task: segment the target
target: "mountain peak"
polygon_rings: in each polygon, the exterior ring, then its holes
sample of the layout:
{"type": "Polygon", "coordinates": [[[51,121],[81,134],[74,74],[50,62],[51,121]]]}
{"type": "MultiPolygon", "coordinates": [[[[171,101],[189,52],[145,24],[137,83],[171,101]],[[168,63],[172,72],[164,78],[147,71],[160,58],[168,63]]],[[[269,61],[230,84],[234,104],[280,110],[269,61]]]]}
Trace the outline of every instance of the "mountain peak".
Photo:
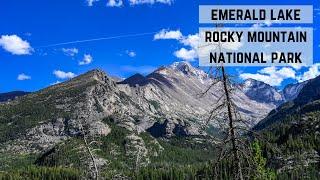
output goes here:
{"type": "Polygon", "coordinates": [[[304,81],[304,82],[292,84],[289,84],[285,86],[282,92],[284,96],[287,101],[295,99],[298,95],[302,89],[308,82],[309,81],[304,81]]]}
{"type": "Polygon", "coordinates": [[[103,84],[107,84],[111,86],[115,86],[115,82],[114,81],[107,73],[100,69],[94,69],[87,72],[69,80],[63,83],[59,84],[60,85],[64,84],[65,85],[78,85],[87,83],[95,81],[103,84]]]}
{"type": "Polygon", "coordinates": [[[131,86],[141,85],[145,85],[143,84],[147,83],[147,78],[141,74],[139,73],[137,73],[124,80],[118,83],[121,84],[127,84],[131,86]]]}
{"type": "Polygon", "coordinates": [[[252,87],[265,86],[272,87],[272,86],[268,84],[261,81],[250,78],[248,79],[246,79],[244,83],[243,83],[245,87],[252,87]]]}
{"type": "Polygon", "coordinates": [[[184,73],[185,74],[187,74],[193,71],[194,70],[196,69],[190,64],[191,63],[184,61],[180,61],[182,62],[175,62],[169,66],[172,69],[180,71],[184,73]]]}
{"type": "Polygon", "coordinates": [[[189,75],[198,77],[202,79],[204,79],[208,77],[208,74],[204,72],[204,71],[193,66],[188,62],[184,61],[179,61],[181,62],[175,62],[168,67],[173,70],[181,72],[186,75],[189,75]]]}
{"type": "Polygon", "coordinates": [[[277,91],[277,89],[270,85],[265,83],[264,82],[249,78],[243,83],[242,88],[246,95],[250,98],[258,102],[265,103],[272,103],[275,105],[279,105],[284,102],[284,100],[281,93],[277,91]]]}
{"type": "Polygon", "coordinates": [[[103,76],[107,76],[107,75],[103,70],[99,69],[95,69],[91,70],[84,74],[85,76],[86,74],[93,77],[97,76],[95,77],[103,76]]]}

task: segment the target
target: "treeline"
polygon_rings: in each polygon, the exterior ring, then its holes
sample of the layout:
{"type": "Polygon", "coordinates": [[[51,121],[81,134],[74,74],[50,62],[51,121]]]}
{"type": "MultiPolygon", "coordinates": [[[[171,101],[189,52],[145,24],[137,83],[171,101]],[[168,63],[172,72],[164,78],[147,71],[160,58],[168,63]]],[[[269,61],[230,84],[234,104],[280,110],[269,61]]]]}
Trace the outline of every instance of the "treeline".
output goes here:
{"type": "Polygon", "coordinates": [[[54,167],[41,167],[32,166],[18,170],[5,172],[0,172],[0,179],[3,180],[77,180],[82,179],[81,174],[78,170],[70,168],[54,167]]]}
{"type": "Polygon", "coordinates": [[[259,132],[267,141],[261,142],[264,156],[267,160],[267,163],[269,167],[278,171],[277,176],[278,179],[319,179],[320,175],[320,159],[319,155],[320,149],[320,135],[319,137],[320,113],[318,110],[313,112],[300,115],[287,115],[287,117],[282,120],[271,125],[267,128],[259,132]]]}

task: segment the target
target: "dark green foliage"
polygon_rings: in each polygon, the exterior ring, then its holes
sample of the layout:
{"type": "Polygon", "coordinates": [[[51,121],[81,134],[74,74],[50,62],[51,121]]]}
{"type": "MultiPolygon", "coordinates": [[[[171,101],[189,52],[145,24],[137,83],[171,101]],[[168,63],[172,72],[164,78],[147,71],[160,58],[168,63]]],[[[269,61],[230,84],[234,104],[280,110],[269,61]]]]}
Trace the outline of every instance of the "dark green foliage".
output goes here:
{"type": "MultiPolygon", "coordinates": [[[[72,87],[71,84],[65,87],[62,83],[59,88],[52,87],[22,97],[15,101],[13,101],[8,104],[0,104],[0,143],[5,142],[9,140],[15,139],[25,134],[27,129],[34,127],[40,123],[44,123],[52,121],[58,118],[63,118],[67,120],[71,118],[70,111],[66,112],[64,108],[61,109],[57,108],[57,105],[75,104],[75,102],[78,102],[84,99],[85,94],[84,93],[87,88],[95,84],[95,81],[92,81],[80,84],[76,84],[76,87],[72,87]]],[[[70,106],[71,111],[74,107],[70,106]]]]}
{"type": "Polygon", "coordinates": [[[13,154],[9,152],[5,153],[0,153],[0,172],[2,171],[6,171],[14,169],[20,169],[28,166],[32,164],[33,164],[37,157],[37,155],[35,154],[13,154]]]}
{"type": "Polygon", "coordinates": [[[102,150],[97,152],[98,155],[111,161],[111,162],[108,167],[108,169],[119,169],[119,171],[126,170],[133,168],[132,166],[132,162],[125,156],[125,138],[129,133],[129,131],[124,128],[117,125],[116,124],[115,119],[112,117],[108,117],[103,120],[103,121],[109,125],[111,129],[111,133],[104,137],[101,137],[100,142],[101,140],[101,145],[99,148],[102,150]]]}
{"type": "Polygon", "coordinates": [[[87,168],[86,167],[84,163],[88,155],[87,155],[85,147],[84,147],[82,139],[74,138],[73,138],[59,144],[52,149],[40,155],[34,163],[39,166],[54,167],[60,166],[65,167],[71,167],[81,169],[87,168]]]}
{"type": "Polygon", "coordinates": [[[149,102],[156,110],[157,108],[157,110],[161,108],[159,103],[157,101],[151,100],[149,102]]]}
{"type": "Polygon", "coordinates": [[[210,168],[206,168],[203,166],[173,166],[169,167],[151,167],[145,168],[140,171],[133,176],[134,178],[132,179],[141,180],[170,180],[168,179],[175,180],[196,179],[209,179],[210,176],[212,176],[212,171],[211,173],[210,168]]]}
{"type": "Polygon", "coordinates": [[[272,124],[260,132],[261,135],[266,138],[270,145],[263,144],[264,149],[264,153],[268,159],[268,165],[277,170],[284,168],[276,174],[279,179],[304,179],[308,178],[312,179],[316,179],[317,175],[319,176],[319,170],[314,170],[319,168],[320,164],[316,157],[319,156],[320,148],[320,139],[319,135],[320,125],[320,107],[314,102],[296,110],[297,112],[292,114],[286,115],[280,122],[279,119],[276,123],[272,124]],[[270,146],[279,150],[276,153],[270,146]],[[308,166],[304,167],[307,162],[308,166]],[[318,110],[313,110],[318,108],[318,110]]]}
{"type": "Polygon", "coordinates": [[[213,179],[224,180],[231,180],[232,178],[230,168],[230,163],[226,162],[227,161],[223,161],[216,166],[210,162],[206,163],[202,163],[190,165],[176,165],[158,166],[152,165],[148,167],[142,169],[138,172],[132,175],[133,179],[142,180],[190,180],[209,180],[213,179]]]}
{"type": "Polygon", "coordinates": [[[29,166],[31,167],[24,168],[19,170],[6,172],[0,172],[0,179],[5,180],[43,180],[41,179],[50,180],[76,180],[81,179],[81,175],[78,170],[73,169],[69,168],[53,167],[54,168],[43,167],[29,166]]]}
{"type": "Polygon", "coordinates": [[[153,162],[161,163],[180,164],[190,164],[206,162],[213,159],[215,156],[214,146],[206,139],[198,138],[199,142],[196,141],[198,140],[194,137],[174,137],[168,141],[167,139],[158,139],[158,140],[160,144],[164,149],[159,155],[159,157],[152,158],[153,162]]]}
{"type": "Polygon", "coordinates": [[[295,169],[294,170],[281,172],[277,174],[277,179],[282,180],[287,180],[298,179],[305,180],[303,179],[314,180],[318,180],[320,175],[319,170],[320,167],[314,166],[310,166],[312,167],[306,167],[295,169]]]}
{"type": "Polygon", "coordinates": [[[254,167],[255,165],[254,170],[252,174],[252,179],[262,180],[265,179],[272,180],[270,179],[275,179],[275,173],[270,170],[266,165],[267,165],[267,162],[265,157],[263,157],[262,150],[259,142],[257,141],[255,141],[252,143],[253,155],[252,159],[253,157],[254,167]]]}

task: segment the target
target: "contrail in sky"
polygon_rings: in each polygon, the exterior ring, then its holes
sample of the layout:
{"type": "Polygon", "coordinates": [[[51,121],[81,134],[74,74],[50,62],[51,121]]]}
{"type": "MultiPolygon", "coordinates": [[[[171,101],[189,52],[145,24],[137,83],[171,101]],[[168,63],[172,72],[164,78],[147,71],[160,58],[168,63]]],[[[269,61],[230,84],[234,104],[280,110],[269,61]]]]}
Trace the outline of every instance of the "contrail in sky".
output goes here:
{"type": "Polygon", "coordinates": [[[72,44],[88,42],[97,41],[105,40],[116,39],[122,38],[135,37],[140,36],[149,35],[157,33],[158,32],[146,32],[148,33],[144,33],[130,34],[122,35],[106,37],[90,39],[80,40],[65,42],[53,44],[46,45],[35,47],[38,48],[52,47],[56,46],[72,44]]]}

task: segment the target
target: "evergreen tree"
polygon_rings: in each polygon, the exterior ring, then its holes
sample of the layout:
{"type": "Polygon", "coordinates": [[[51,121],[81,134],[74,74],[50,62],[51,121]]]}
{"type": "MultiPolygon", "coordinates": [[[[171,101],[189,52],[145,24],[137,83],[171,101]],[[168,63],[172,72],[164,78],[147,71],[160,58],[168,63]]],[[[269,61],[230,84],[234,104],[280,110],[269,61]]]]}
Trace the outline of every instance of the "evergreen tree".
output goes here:
{"type": "Polygon", "coordinates": [[[266,167],[267,163],[266,158],[263,157],[261,147],[258,141],[254,141],[252,144],[252,148],[254,152],[253,153],[253,161],[255,164],[255,172],[253,175],[253,179],[262,180],[264,180],[269,179],[267,180],[275,179],[275,173],[271,171],[271,170],[266,167]]]}

